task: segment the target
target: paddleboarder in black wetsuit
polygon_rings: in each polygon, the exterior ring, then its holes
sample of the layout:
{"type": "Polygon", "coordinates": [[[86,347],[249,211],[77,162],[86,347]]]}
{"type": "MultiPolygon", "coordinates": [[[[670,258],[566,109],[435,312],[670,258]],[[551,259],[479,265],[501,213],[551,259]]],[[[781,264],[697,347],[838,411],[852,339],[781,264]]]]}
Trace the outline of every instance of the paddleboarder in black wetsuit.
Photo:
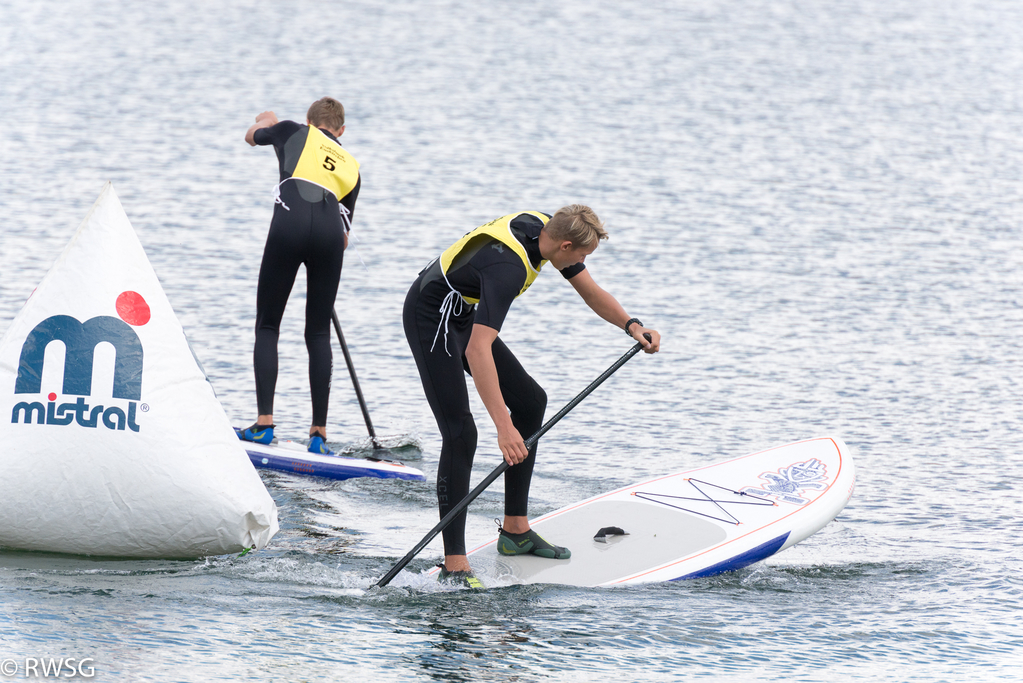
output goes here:
{"type": "MultiPolygon", "coordinates": [[[[505,513],[497,548],[502,554],[532,554],[552,559],[568,559],[570,550],[549,543],[529,528],[527,515],[528,493],[536,452],[535,444],[527,453],[522,435],[534,434],[542,425],[547,396],[498,336],[512,301],[532,284],[545,262],[559,270],[597,315],[624,329],[651,354],[659,350],[660,335],[629,316],[615,298],[596,284],[582,262],[608,236],[601,222],[590,208],[574,204],[553,215],[530,211],[504,216],[469,232],[420,273],[404,301],[403,326],[443,439],[437,478],[437,492],[441,518],[467,495],[473,458],[477,443],[477,431],[470,409],[464,373],[468,371],[496,427],[500,450],[511,467],[505,473],[505,513]]],[[[478,584],[467,559],[464,537],[465,519],[464,512],[443,531],[445,558],[440,577],[455,576],[472,586],[478,584]]]]}
{"type": "Polygon", "coordinates": [[[345,130],[343,105],[332,98],[321,98],[308,109],[306,125],[278,120],[274,112],[261,112],[244,137],[250,145],[273,145],[279,161],[281,179],[276,189],[274,212],[262,259],[257,290],[257,312],[254,360],[258,413],[256,424],[238,431],[240,439],[269,444],[273,438],[273,406],[278,367],[277,346],[280,324],[300,264],[306,264],[307,288],[305,339],[309,356],[309,374],[313,414],[309,452],[331,454],[326,444],[326,423],[332,367],[330,340],[331,318],[355,203],[361,186],[358,162],[337,142],[345,130]]]}

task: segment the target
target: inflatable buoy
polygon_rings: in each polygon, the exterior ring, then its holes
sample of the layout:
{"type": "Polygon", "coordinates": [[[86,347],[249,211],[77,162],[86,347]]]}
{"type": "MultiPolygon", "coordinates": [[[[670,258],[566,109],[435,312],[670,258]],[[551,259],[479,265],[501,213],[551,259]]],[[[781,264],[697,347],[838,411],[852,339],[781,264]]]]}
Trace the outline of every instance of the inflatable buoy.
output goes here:
{"type": "Polygon", "coordinates": [[[263,548],[278,529],[276,506],[249,460],[196,359],[150,263],[109,182],[88,215],[0,341],[0,547],[103,556],[165,558],[223,554],[263,548]]]}

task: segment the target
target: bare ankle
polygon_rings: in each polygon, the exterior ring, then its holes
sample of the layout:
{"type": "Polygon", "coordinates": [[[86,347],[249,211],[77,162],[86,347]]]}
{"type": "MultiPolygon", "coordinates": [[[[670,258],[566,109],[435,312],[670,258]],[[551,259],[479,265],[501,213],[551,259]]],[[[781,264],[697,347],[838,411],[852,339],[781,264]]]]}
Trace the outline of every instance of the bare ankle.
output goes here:
{"type": "Polygon", "coordinates": [[[445,569],[449,572],[471,571],[471,567],[465,555],[450,555],[445,556],[444,565],[445,569]]]}
{"type": "Polygon", "coordinates": [[[508,533],[519,534],[528,532],[530,528],[527,517],[523,516],[507,516],[506,514],[501,528],[508,533]]]}

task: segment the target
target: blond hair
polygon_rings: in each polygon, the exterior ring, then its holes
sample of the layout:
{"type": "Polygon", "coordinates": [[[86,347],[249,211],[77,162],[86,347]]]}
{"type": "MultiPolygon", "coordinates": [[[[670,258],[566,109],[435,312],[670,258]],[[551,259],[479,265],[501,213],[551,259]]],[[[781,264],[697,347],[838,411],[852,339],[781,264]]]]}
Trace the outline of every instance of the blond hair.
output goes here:
{"type": "Polygon", "coordinates": [[[544,228],[552,239],[559,241],[568,240],[576,247],[589,247],[601,240],[608,239],[608,234],[602,222],[590,207],[576,204],[561,208],[557,211],[544,228]]]}
{"type": "Polygon", "coordinates": [[[343,105],[338,101],[330,97],[323,97],[312,104],[308,110],[306,119],[313,125],[317,127],[324,127],[330,130],[337,130],[341,128],[345,125],[345,113],[343,105]]]}

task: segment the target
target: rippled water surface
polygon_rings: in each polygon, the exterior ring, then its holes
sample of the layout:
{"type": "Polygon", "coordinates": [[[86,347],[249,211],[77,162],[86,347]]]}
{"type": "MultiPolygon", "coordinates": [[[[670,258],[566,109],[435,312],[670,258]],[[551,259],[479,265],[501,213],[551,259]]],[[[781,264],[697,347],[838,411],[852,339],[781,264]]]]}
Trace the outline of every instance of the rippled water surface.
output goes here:
{"type": "MultiPolygon", "coordinates": [[[[1023,7],[1017,3],[935,0],[427,3],[80,2],[0,1],[1,206],[0,333],[65,245],[107,180],[111,180],[228,414],[241,424],[255,415],[251,357],[256,279],[278,168],[269,149],[250,149],[241,138],[255,115],[266,108],[296,120],[324,93],[341,98],[349,116],[342,142],[362,162],[363,183],[337,307],[377,429],[406,445],[397,455],[433,477],[440,443],[399,324],[403,294],[421,266],[466,230],[510,211],[586,202],[606,220],[612,239],[587,261],[592,274],[633,313],[664,334],[663,353],[633,360],[544,438],[533,486],[532,514],[642,479],[829,432],[843,437],[857,458],[857,494],[834,522],[802,544],[743,571],[684,583],[601,590],[546,586],[499,586],[482,594],[445,590],[422,574],[441,554],[435,542],[386,590],[368,588],[435,523],[432,483],[336,481],[263,473],[280,510],[282,531],[262,553],[194,561],[121,561],[0,552],[0,658],[92,657],[96,680],[560,680],[1023,680],[1020,401],[1023,239],[1023,7]]],[[[549,392],[551,407],[563,405],[628,348],[628,339],[591,313],[562,279],[547,273],[513,308],[502,336],[549,392]]],[[[309,418],[300,279],[283,325],[276,419],[284,436],[301,437],[309,418]]],[[[365,428],[338,352],[329,426],[335,446],[365,447],[365,428]]],[[[473,504],[468,527],[469,543],[489,538],[503,498],[500,482],[473,504]]],[[[498,463],[494,431],[477,400],[481,440],[476,481],[498,463]]]]}

